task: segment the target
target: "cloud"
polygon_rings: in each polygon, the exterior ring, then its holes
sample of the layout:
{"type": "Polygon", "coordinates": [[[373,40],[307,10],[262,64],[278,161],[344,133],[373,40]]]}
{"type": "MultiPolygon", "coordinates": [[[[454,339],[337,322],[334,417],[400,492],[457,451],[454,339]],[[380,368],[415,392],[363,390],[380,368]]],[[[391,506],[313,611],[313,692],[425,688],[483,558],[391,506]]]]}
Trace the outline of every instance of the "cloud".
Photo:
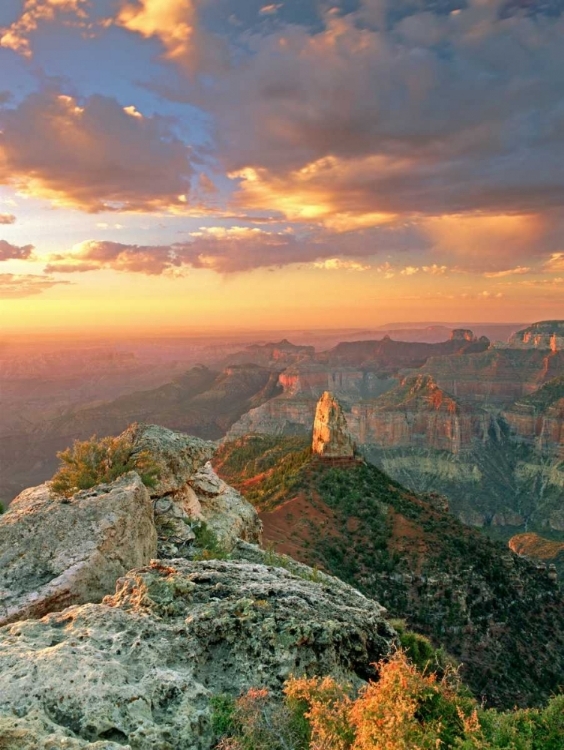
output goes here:
{"type": "MultiPolygon", "coordinates": [[[[398,225],[377,227],[373,230],[338,234],[319,230],[298,234],[290,227],[280,230],[266,230],[258,227],[234,226],[210,226],[191,232],[187,241],[164,245],[148,246],[107,241],[91,240],[78,244],[68,252],[50,256],[46,272],[70,273],[107,269],[125,272],[135,272],[153,275],[173,272],[186,267],[208,269],[224,274],[303,263],[329,262],[328,268],[338,262],[352,269],[355,265],[366,266],[365,261],[384,249],[388,252],[410,252],[415,242],[418,248],[425,247],[425,239],[413,234],[411,227],[398,225]]],[[[381,268],[389,268],[388,263],[381,268]]]]}
{"type": "Polygon", "coordinates": [[[418,267],[408,266],[403,269],[402,269],[400,273],[405,276],[410,276],[414,275],[418,273],[420,269],[418,267]]]}
{"type": "Polygon", "coordinates": [[[38,275],[28,275],[0,274],[0,299],[15,298],[23,298],[38,295],[58,285],[67,285],[72,282],[56,280],[49,277],[38,275]]]}
{"type": "Polygon", "coordinates": [[[487,278],[500,278],[515,275],[523,275],[532,272],[530,267],[519,266],[514,268],[510,269],[503,270],[495,272],[487,272],[483,274],[487,278]]]}
{"type": "Polygon", "coordinates": [[[22,14],[10,27],[0,28],[0,46],[11,49],[27,57],[31,57],[31,50],[29,42],[29,37],[38,27],[40,23],[51,22],[62,16],[68,23],[79,21],[84,23],[87,16],[85,9],[89,0],[25,0],[22,14]]]}
{"type": "MultiPolygon", "coordinates": [[[[52,256],[44,272],[72,273],[108,269],[123,272],[157,275],[165,273],[174,273],[180,269],[188,267],[211,270],[226,274],[258,268],[284,265],[302,262],[310,250],[290,233],[268,233],[260,230],[236,228],[229,230],[219,229],[197,233],[190,242],[159,246],[129,245],[113,242],[87,241],[75,247],[69,254],[52,256]]],[[[316,253],[323,254],[320,247],[316,253]]]]}
{"type": "Polygon", "coordinates": [[[561,207],[564,200],[564,109],[558,92],[564,88],[564,17],[501,13],[501,3],[470,2],[456,14],[420,11],[421,3],[402,5],[365,1],[357,13],[325,15],[323,29],[314,33],[304,26],[279,24],[253,33],[246,31],[231,69],[211,80],[200,101],[215,117],[218,149],[229,173],[238,181],[237,208],[279,210],[291,221],[316,222],[337,231],[371,227],[406,215],[413,220],[446,215],[531,216],[561,207]],[[385,23],[375,22],[376,8],[384,9],[385,23]]]}
{"type": "Polygon", "coordinates": [[[10,243],[4,240],[0,240],[0,261],[15,260],[32,260],[34,247],[33,245],[17,246],[10,243]]]}
{"type": "Polygon", "coordinates": [[[15,223],[16,219],[15,215],[11,214],[0,214],[0,225],[10,225],[15,223]]]}
{"type": "Polygon", "coordinates": [[[546,263],[545,266],[545,270],[549,272],[559,272],[564,271],[564,252],[559,252],[557,253],[553,253],[546,263]]]}
{"type": "Polygon", "coordinates": [[[173,133],[170,121],[160,116],[144,117],[123,107],[113,98],[97,95],[80,100],[49,89],[30,95],[14,108],[0,110],[0,184],[10,185],[25,194],[50,200],[55,204],[95,212],[110,210],[149,211],[183,207],[190,192],[190,181],[193,173],[190,150],[173,133]]]}
{"type": "Polygon", "coordinates": [[[216,71],[222,67],[224,50],[224,46],[218,37],[210,34],[199,23],[199,9],[205,0],[135,0],[135,2],[124,2],[114,21],[115,24],[140,35],[145,39],[154,38],[158,39],[164,47],[166,58],[191,71],[216,71]]]}
{"type": "Polygon", "coordinates": [[[259,11],[260,15],[271,15],[276,14],[279,9],[283,7],[283,3],[278,3],[274,4],[270,4],[262,6],[259,11]]]}
{"type": "Polygon", "coordinates": [[[348,260],[344,260],[337,258],[331,258],[326,260],[315,262],[313,267],[325,270],[330,270],[365,271],[370,270],[371,266],[362,264],[357,261],[348,260]]]}

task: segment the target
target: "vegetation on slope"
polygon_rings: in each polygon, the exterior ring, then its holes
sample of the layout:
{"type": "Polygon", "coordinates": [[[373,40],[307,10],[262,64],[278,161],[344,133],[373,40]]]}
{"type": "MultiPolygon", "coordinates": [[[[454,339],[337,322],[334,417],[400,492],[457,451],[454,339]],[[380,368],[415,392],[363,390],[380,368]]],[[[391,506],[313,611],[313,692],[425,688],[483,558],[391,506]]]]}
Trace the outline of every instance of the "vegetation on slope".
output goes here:
{"type": "Polygon", "coordinates": [[[438,748],[458,748],[462,750],[492,750],[504,748],[515,750],[562,750],[564,731],[564,696],[553,698],[544,710],[531,709],[504,713],[480,708],[462,687],[455,671],[441,677],[432,671],[418,669],[401,650],[391,658],[378,664],[379,680],[370,682],[355,693],[350,685],[341,684],[331,677],[315,678],[290,678],[285,685],[283,701],[275,700],[266,689],[252,689],[236,700],[220,695],[215,700],[214,728],[221,737],[217,750],[430,750],[438,748]]]}
{"type": "Polygon", "coordinates": [[[519,400],[517,406],[523,405],[533,407],[536,413],[543,413],[556,402],[564,398],[564,375],[552,379],[531,394],[519,400]]]}
{"type": "Polygon", "coordinates": [[[293,437],[281,439],[275,436],[265,436],[251,435],[220,447],[214,458],[215,467],[225,481],[244,493],[247,499],[258,508],[265,509],[275,507],[278,502],[285,499],[291,491],[298,488],[302,480],[302,471],[311,459],[310,439],[302,437],[293,437]]]}
{"type": "MultiPolygon", "coordinates": [[[[271,464],[265,482],[260,474],[254,478],[254,493],[265,524],[265,540],[274,542],[277,550],[285,551],[280,541],[292,540],[292,554],[307,565],[316,565],[354,585],[387,607],[391,616],[406,619],[410,629],[423,633],[463,663],[461,674],[476,696],[500,707],[523,706],[540,703],[564,685],[564,604],[557,586],[534,565],[513,555],[505,546],[465,526],[443,511],[432,497],[414,495],[370,464],[340,467],[309,460],[293,476],[288,493],[279,491],[286,469],[271,464]],[[270,519],[276,517],[278,536],[269,538],[270,519]],[[291,499],[300,495],[300,506],[291,499]],[[298,506],[302,516],[292,515],[298,506]]],[[[245,493],[245,483],[251,482],[252,463],[261,452],[261,438],[257,437],[223,447],[222,461],[232,467],[230,481],[245,493]],[[244,480],[237,483],[235,475],[240,455],[244,480]]],[[[279,450],[289,462],[290,444],[281,437],[279,450]]],[[[274,450],[271,437],[264,451],[274,450]]]]}

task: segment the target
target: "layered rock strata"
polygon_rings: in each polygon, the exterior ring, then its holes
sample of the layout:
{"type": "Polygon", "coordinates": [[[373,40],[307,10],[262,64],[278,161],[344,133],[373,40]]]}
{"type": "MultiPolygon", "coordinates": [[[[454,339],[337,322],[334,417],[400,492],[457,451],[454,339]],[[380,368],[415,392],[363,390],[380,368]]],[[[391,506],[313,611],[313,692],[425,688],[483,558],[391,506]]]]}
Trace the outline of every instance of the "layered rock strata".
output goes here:
{"type": "Polygon", "coordinates": [[[411,447],[423,447],[446,451],[456,454],[472,445],[474,440],[486,441],[491,420],[489,415],[478,410],[466,408],[439,387],[430,376],[418,375],[406,379],[396,388],[378,399],[362,402],[353,406],[348,421],[351,431],[358,443],[385,448],[411,447]]]}

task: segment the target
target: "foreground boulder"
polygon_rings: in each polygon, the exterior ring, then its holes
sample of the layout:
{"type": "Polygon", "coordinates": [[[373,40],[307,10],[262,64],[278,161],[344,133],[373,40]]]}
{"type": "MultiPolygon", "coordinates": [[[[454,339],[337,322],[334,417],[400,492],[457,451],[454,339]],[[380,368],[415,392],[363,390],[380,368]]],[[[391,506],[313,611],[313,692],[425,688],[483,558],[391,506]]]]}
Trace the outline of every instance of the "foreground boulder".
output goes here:
{"type": "Polygon", "coordinates": [[[158,470],[159,478],[150,492],[154,502],[156,523],[159,537],[158,558],[170,558],[180,556],[190,556],[197,543],[193,530],[194,522],[205,525],[215,537],[219,546],[226,552],[231,551],[239,538],[255,544],[260,542],[262,526],[256,511],[238,492],[220,479],[214,471],[209,462],[217,447],[215,443],[180,433],[155,425],[133,425],[122,435],[131,442],[133,455],[140,453],[149,455],[158,470]]]}
{"type": "Polygon", "coordinates": [[[116,593],[101,604],[78,605],[36,621],[21,622],[0,629],[0,737],[10,738],[9,750],[44,748],[88,748],[92,750],[209,750],[212,745],[210,696],[227,692],[236,695],[252,686],[266,686],[278,692],[289,675],[329,674],[356,683],[371,676],[369,665],[388,653],[396,635],[382,617],[382,607],[340,582],[333,588],[331,577],[318,581],[315,572],[301,565],[301,575],[262,564],[238,561],[191,562],[177,559],[132,571],[118,582],[116,593]]]}
{"type": "Polygon", "coordinates": [[[132,568],[145,565],[155,556],[157,539],[153,518],[153,508],[150,496],[136,473],[132,472],[111,483],[80,492],[68,500],[53,494],[48,484],[26,490],[12,502],[7,512],[0,517],[0,624],[31,617],[40,617],[49,612],[58,611],[72,604],[99,601],[114,590],[116,579],[132,568]]]}

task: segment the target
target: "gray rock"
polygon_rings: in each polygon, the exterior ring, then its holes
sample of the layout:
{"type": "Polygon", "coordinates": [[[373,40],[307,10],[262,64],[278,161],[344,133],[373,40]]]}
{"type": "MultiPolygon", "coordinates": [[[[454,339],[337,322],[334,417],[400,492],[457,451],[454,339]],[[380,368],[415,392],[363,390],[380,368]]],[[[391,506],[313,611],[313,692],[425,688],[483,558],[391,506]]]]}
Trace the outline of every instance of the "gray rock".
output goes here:
{"type": "Polygon", "coordinates": [[[214,533],[222,547],[227,551],[231,551],[239,539],[252,543],[260,544],[262,532],[262,524],[254,507],[237,491],[219,478],[208,462],[190,482],[197,496],[200,506],[200,512],[199,516],[214,533]]]}
{"type": "Polygon", "coordinates": [[[286,570],[248,562],[191,562],[177,559],[166,566],[159,562],[130,573],[118,582],[116,594],[100,603],[76,606],[38,621],[20,622],[0,629],[0,727],[35,732],[36,744],[13,744],[14,750],[69,748],[113,749],[115,744],[135,750],[210,750],[212,743],[209,700],[212,694],[228,693],[236,695],[253,686],[265,686],[278,692],[289,675],[330,674],[357,684],[373,674],[369,665],[388,654],[396,635],[382,617],[380,606],[342,583],[334,590],[332,582],[306,580],[286,570]],[[45,745],[45,737],[60,738],[60,744],[45,745]]]}
{"type": "Polygon", "coordinates": [[[139,425],[135,424],[126,430],[123,436],[129,436],[133,445],[133,453],[148,452],[159,470],[159,480],[155,487],[150,490],[152,497],[158,497],[181,490],[203,465],[212,457],[216,449],[215,443],[174,431],[155,425],[139,425]]]}
{"type": "Polygon", "coordinates": [[[222,481],[213,470],[209,461],[216,449],[217,444],[154,425],[133,425],[123,434],[132,441],[134,453],[147,452],[159,471],[159,481],[150,491],[155,501],[155,516],[159,534],[158,557],[190,556],[186,544],[195,537],[188,526],[195,521],[204,521],[217,537],[219,544],[229,552],[239,538],[255,543],[260,542],[262,526],[255,509],[235,490],[222,481]]]}
{"type": "Polygon", "coordinates": [[[26,490],[12,502],[8,511],[0,517],[0,624],[31,617],[40,617],[49,612],[60,610],[72,604],[98,601],[114,590],[116,579],[132,568],[145,565],[156,555],[156,537],[152,503],[147,490],[136,473],[132,472],[111,483],[78,493],[70,499],[62,499],[52,493],[48,484],[26,490]]]}

